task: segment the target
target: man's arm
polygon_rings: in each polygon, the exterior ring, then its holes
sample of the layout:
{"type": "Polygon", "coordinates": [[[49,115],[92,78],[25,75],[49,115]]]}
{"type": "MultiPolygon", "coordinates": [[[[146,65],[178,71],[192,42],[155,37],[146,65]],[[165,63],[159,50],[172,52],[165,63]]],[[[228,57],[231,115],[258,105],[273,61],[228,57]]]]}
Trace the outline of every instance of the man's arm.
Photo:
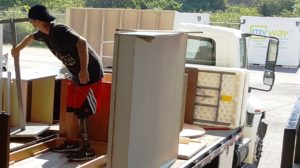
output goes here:
{"type": "Polygon", "coordinates": [[[89,60],[88,59],[88,52],[87,43],[85,39],[81,37],[80,36],[76,44],[78,51],[80,59],[80,68],[79,77],[80,83],[84,84],[88,82],[90,79],[89,80],[88,64],[89,60]]]}
{"type": "Polygon", "coordinates": [[[34,39],[32,34],[28,35],[16,46],[17,47],[11,49],[11,53],[13,57],[19,57],[20,51],[24,48],[30,44],[31,44],[34,39]]]}

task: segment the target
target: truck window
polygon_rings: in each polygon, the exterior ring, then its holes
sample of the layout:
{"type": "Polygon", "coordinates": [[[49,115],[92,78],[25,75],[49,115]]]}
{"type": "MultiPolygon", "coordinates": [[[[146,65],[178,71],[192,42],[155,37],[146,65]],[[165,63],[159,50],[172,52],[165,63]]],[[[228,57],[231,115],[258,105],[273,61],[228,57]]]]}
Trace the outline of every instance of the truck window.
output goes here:
{"type": "Polygon", "coordinates": [[[216,65],[215,50],[215,43],[213,39],[206,38],[200,37],[189,37],[188,41],[187,42],[186,61],[186,63],[196,64],[207,65],[215,66],[216,65]]]}
{"type": "Polygon", "coordinates": [[[243,68],[248,68],[247,54],[246,45],[246,37],[245,39],[244,37],[240,39],[240,67],[243,68]]]}

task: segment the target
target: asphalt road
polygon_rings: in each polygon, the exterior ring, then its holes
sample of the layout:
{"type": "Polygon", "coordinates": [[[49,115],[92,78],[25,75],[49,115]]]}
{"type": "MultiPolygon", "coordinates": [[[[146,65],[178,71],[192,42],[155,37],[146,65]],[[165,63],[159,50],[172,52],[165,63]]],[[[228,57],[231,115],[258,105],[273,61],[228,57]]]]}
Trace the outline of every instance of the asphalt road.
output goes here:
{"type": "MultiPolygon", "coordinates": [[[[288,120],[290,114],[296,101],[300,94],[300,73],[295,69],[281,68],[277,68],[275,84],[270,92],[252,91],[253,95],[261,100],[265,103],[265,108],[267,112],[265,121],[268,123],[268,128],[266,136],[264,141],[263,152],[259,168],[280,168],[283,134],[283,132],[288,120]]],[[[262,87],[263,71],[256,69],[260,68],[255,68],[256,70],[251,70],[251,76],[250,80],[252,86],[262,87]]]]}
{"type": "MultiPolygon", "coordinates": [[[[260,168],[280,168],[283,133],[284,127],[285,127],[291,111],[296,101],[300,94],[300,72],[297,72],[297,69],[277,68],[275,84],[272,91],[268,92],[265,92],[253,90],[251,94],[253,95],[265,103],[265,108],[267,112],[265,121],[269,124],[268,129],[264,142],[263,153],[259,167],[260,168]]],[[[27,48],[21,52],[20,63],[21,70],[29,68],[42,68],[46,69],[57,68],[63,67],[59,60],[54,57],[48,49],[34,48],[27,48]]],[[[261,67],[252,67],[250,78],[250,86],[262,87],[263,72],[261,67]]],[[[14,70],[13,61],[12,57],[10,55],[9,58],[8,69],[12,71],[14,70]]],[[[4,46],[4,53],[10,52],[10,47],[4,46]]]]}

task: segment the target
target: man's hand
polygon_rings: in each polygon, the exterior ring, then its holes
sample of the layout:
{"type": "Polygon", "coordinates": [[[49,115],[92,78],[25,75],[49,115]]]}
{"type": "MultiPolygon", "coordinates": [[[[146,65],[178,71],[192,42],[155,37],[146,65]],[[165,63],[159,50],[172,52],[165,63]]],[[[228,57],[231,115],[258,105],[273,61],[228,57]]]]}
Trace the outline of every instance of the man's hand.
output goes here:
{"type": "Polygon", "coordinates": [[[15,58],[19,58],[20,52],[20,50],[16,48],[12,48],[11,51],[11,55],[15,58]]]}
{"type": "Polygon", "coordinates": [[[81,84],[85,84],[89,82],[90,78],[89,80],[89,74],[87,70],[81,70],[79,73],[79,79],[81,84]]]}

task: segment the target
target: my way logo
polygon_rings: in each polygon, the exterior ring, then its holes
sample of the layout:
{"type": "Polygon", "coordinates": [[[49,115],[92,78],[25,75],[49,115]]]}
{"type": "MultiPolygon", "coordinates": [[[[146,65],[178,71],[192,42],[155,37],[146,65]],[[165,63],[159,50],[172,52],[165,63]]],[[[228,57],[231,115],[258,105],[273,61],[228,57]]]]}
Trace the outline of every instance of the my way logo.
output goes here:
{"type": "Polygon", "coordinates": [[[256,34],[259,35],[270,36],[283,37],[287,37],[288,33],[288,31],[284,30],[273,30],[268,28],[268,26],[260,25],[251,25],[250,28],[250,33],[256,34]]]}

